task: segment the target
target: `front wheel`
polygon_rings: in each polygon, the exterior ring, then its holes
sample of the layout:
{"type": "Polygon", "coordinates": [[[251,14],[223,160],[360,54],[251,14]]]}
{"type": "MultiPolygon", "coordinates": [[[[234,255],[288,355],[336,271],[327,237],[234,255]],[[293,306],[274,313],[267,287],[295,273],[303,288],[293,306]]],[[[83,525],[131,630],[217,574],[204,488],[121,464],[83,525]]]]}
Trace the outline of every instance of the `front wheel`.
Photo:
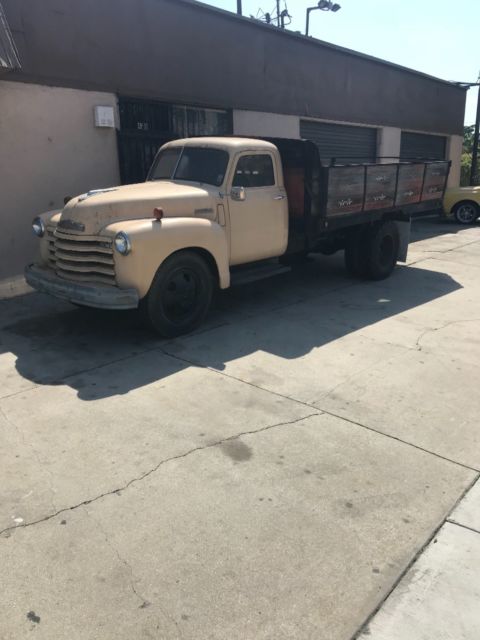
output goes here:
{"type": "Polygon", "coordinates": [[[185,250],[177,253],[169,257],[161,266],[155,276],[147,296],[141,303],[141,310],[145,319],[150,327],[164,337],[170,338],[190,332],[198,326],[204,320],[208,313],[213,295],[213,277],[209,266],[201,256],[192,251],[185,250]]]}
{"type": "Polygon", "coordinates": [[[472,202],[462,202],[455,205],[453,210],[454,216],[457,222],[463,225],[469,225],[474,223],[480,215],[480,207],[476,203],[472,202]]]}

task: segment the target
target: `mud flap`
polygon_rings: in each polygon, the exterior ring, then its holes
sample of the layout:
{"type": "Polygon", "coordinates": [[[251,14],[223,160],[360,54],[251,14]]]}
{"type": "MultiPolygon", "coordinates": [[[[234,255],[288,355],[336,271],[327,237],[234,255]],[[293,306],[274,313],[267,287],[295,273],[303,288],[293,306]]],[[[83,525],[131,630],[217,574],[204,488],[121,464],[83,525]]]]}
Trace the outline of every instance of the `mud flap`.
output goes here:
{"type": "Polygon", "coordinates": [[[407,259],[408,249],[410,238],[411,222],[410,220],[404,221],[395,220],[399,233],[399,242],[398,261],[406,263],[407,259]]]}

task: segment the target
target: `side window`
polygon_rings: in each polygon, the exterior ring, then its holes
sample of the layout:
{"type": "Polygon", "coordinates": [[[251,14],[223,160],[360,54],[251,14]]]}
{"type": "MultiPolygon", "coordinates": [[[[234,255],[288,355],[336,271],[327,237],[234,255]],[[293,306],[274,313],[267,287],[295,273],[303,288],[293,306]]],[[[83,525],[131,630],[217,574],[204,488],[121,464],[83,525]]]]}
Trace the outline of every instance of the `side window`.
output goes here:
{"type": "Polygon", "coordinates": [[[253,155],[251,156],[242,156],[239,160],[236,167],[232,186],[250,188],[272,186],[275,184],[273,165],[272,159],[270,155],[253,155]]]}

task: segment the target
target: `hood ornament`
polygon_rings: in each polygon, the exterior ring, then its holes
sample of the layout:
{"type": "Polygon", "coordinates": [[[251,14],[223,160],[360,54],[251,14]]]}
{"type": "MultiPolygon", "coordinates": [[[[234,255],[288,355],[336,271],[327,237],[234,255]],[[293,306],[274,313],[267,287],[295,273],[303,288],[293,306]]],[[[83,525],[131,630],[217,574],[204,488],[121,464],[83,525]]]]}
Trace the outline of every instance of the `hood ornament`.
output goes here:
{"type": "Polygon", "coordinates": [[[101,189],[91,190],[86,193],[83,194],[78,197],[78,202],[82,202],[88,198],[97,195],[104,193],[106,193],[117,190],[119,188],[117,187],[111,187],[113,188],[109,188],[101,189]]]}

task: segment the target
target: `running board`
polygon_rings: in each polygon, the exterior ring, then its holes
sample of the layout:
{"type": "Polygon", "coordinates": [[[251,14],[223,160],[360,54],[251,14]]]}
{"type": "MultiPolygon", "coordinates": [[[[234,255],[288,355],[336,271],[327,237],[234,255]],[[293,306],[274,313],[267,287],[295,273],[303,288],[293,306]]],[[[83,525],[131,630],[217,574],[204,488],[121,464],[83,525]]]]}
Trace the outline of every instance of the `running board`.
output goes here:
{"type": "Polygon", "coordinates": [[[259,280],[268,278],[291,271],[291,267],[277,264],[269,264],[265,265],[260,265],[248,268],[240,269],[231,273],[231,286],[242,285],[259,280]]]}

